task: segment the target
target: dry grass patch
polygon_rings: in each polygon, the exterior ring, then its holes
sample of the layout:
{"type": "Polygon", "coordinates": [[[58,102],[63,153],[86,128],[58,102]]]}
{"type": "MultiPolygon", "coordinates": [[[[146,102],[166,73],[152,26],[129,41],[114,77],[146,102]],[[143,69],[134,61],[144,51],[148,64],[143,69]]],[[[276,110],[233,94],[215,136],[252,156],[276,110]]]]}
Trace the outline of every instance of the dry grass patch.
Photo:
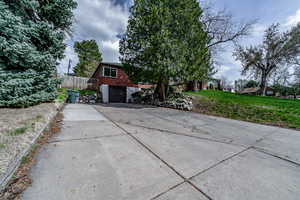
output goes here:
{"type": "Polygon", "coordinates": [[[55,134],[59,132],[61,128],[61,124],[63,117],[61,113],[59,113],[55,119],[50,125],[50,126],[39,138],[36,143],[37,144],[32,145],[31,149],[28,155],[22,158],[22,161],[20,166],[13,176],[8,185],[0,194],[0,200],[20,200],[20,196],[32,182],[31,178],[29,177],[29,173],[31,168],[36,162],[35,158],[43,146],[43,145],[47,144],[50,138],[55,134]]]}

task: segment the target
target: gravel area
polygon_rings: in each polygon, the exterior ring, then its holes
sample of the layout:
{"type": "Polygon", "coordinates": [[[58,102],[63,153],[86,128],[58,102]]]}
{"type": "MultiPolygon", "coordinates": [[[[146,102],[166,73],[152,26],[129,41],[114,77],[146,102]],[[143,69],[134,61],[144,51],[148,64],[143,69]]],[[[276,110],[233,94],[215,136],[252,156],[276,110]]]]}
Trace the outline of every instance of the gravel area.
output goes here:
{"type": "Polygon", "coordinates": [[[20,159],[20,155],[25,151],[29,149],[35,140],[47,125],[51,119],[55,116],[61,104],[48,103],[44,103],[39,105],[27,108],[21,109],[0,109],[0,182],[3,181],[9,172],[14,166],[17,160],[20,159]]]}

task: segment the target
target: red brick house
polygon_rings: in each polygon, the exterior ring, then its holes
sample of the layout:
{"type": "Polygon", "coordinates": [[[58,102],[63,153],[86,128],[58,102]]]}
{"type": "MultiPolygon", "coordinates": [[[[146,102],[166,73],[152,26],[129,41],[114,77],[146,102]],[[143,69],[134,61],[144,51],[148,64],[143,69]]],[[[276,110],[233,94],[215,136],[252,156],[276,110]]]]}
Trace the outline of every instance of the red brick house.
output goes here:
{"type": "Polygon", "coordinates": [[[119,63],[115,63],[101,62],[98,67],[90,79],[95,81],[96,88],[100,91],[102,98],[103,103],[123,103],[132,101],[132,94],[138,91],[142,88],[148,88],[152,85],[145,85],[135,84],[130,81],[128,76],[123,69],[123,65],[119,63]]]}

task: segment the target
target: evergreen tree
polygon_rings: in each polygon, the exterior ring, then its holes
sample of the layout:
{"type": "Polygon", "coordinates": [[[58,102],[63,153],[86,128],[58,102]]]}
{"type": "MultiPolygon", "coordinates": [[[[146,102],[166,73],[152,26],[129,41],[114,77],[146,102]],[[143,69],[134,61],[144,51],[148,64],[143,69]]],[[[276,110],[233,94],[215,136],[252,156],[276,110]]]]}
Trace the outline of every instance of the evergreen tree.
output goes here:
{"type": "Polygon", "coordinates": [[[149,82],[157,85],[156,89],[156,93],[161,100],[165,100],[170,81],[180,82],[184,82],[192,80],[198,80],[206,77],[211,70],[210,65],[210,53],[208,49],[208,35],[203,29],[203,24],[199,21],[202,15],[202,11],[197,0],[135,0],[132,9],[127,30],[120,43],[120,48],[121,60],[125,68],[131,79],[137,82],[149,82]]]}
{"type": "Polygon", "coordinates": [[[95,40],[87,40],[79,42],[75,42],[74,47],[75,51],[78,55],[79,59],[79,63],[75,66],[74,71],[77,76],[87,77],[91,77],[92,75],[95,71],[99,64],[102,60],[102,56],[99,50],[99,48],[95,40]]]}
{"type": "Polygon", "coordinates": [[[0,0],[0,107],[23,107],[53,100],[56,96],[56,90],[58,81],[55,77],[57,61],[63,58],[65,47],[64,40],[66,31],[69,31],[72,24],[73,15],[72,11],[77,5],[74,0],[53,0],[49,1],[39,0],[0,0]]]}

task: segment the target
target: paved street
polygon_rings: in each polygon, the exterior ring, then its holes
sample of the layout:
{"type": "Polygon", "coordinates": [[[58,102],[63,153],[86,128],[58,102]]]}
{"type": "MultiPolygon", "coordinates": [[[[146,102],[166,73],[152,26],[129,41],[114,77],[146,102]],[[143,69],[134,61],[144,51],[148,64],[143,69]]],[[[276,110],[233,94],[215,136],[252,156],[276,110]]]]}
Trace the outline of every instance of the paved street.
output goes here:
{"type": "Polygon", "coordinates": [[[238,121],[167,109],[125,104],[92,105],[68,104],[64,111],[64,122],[61,132],[53,138],[49,144],[45,146],[38,156],[37,164],[33,168],[31,172],[33,183],[23,194],[22,199],[29,200],[165,200],[298,200],[300,195],[300,132],[296,131],[238,121]]]}

